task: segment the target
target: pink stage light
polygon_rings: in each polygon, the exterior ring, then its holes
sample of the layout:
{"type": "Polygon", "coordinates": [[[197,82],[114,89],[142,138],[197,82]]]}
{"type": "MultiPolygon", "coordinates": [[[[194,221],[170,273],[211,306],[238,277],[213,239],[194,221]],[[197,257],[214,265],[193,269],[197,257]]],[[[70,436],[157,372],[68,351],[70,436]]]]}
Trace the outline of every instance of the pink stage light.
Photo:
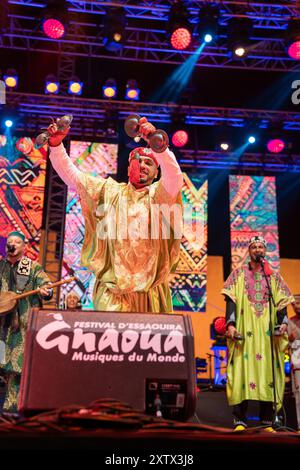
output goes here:
{"type": "Polygon", "coordinates": [[[295,41],[290,45],[288,49],[288,53],[291,58],[296,60],[300,60],[300,41],[295,41]]]}
{"type": "Polygon", "coordinates": [[[175,50],[183,50],[187,48],[190,44],[192,39],[191,34],[189,30],[185,28],[177,28],[172,34],[171,39],[171,43],[175,50]]]}
{"type": "Polygon", "coordinates": [[[175,147],[182,147],[186,145],[188,141],[188,134],[186,131],[182,130],[179,130],[175,132],[172,137],[172,142],[175,147]]]}
{"type": "Polygon", "coordinates": [[[48,18],[50,19],[46,19],[43,23],[43,30],[46,36],[52,39],[59,39],[64,35],[65,31],[65,27],[62,22],[58,20],[53,18],[48,18]]]}
{"type": "Polygon", "coordinates": [[[280,153],[285,147],[285,143],[280,139],[272,139],[268,141],[267,146],[269,152],[274,153],[280,153]]]}

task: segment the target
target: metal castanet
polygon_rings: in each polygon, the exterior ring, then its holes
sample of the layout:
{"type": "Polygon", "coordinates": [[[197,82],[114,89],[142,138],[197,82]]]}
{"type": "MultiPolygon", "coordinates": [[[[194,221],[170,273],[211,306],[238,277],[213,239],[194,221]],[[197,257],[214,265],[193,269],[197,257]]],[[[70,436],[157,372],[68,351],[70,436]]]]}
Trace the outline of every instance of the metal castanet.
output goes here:
{"type": "MultiPolygon", "coordinates": [[[[56,121],[58,131],[63,131],[70,127],[73,117],[72,115],[65,115],[56,121]]],[[[36,137],[35,143],[34,145],[36,149],[38,149],[44,146],[48,141],[51,136],[51,134],[47,131],[40,134],[36,137]]]]}
{"type": "MultiPolygon", "coordinates": [[[[161,153],[165,151],[169,144],[169,140],[168,136],[165,131],[160,129],[156,129],[155,131],[147,136],[149,143],[150,147],[153,151],[157,153],[161,153]]],[[[125,121],[124,128],[127,135],[132,138],[138,143],[143,136],[140,132],[140,127],[139,122],[141,118],[138,114],[132,114],[127,117],[125,121]]]]}
{"type": "MultiPolygon", "coordinates": [[[[11,291],[3,292],[0,293],[0,316],[5,315],[11,312],[15,308],[17,301],[23,298],[39,293],[40,288],[33,290],[24,292],[20,294],[15,293],[11,291]]],[[[69,278],[60,280],[54,283],[45,284],[40,287],[45,287],[54,288],[64,284],[67,284],[77,279],[74,276],[69,278]]]]}

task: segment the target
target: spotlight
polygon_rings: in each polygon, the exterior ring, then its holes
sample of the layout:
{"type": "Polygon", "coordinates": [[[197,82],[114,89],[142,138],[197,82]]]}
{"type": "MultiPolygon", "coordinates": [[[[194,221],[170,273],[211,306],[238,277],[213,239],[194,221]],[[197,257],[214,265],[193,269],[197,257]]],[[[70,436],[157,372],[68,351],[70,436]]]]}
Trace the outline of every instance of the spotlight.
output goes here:
{"type": "Polygon", "coordinates": [[[205,34],[204,38],[204,42],[207,43],[208,43],[212,42],[213,38],[211,34],[205,34]]]}
{"type": "Polygon", "coordinates": [[[65,0],[48,0],[47,4],[42,13],[43,17],[42,24],[42,28],[46,36],[51,39],[59,39],[63,37],[65,33],[66,29],[68,12],[67,8],[67,4],[65,0]]]}
{"type": "Polygon", "coordinates": [[[270,153],[279,153],[285,149],[286,145],[285,141],[283,138],[283,125],[282,121],[278,120],[274,121],[272,121],[268,127],[268,133],[267,148],[270,153]]]}
{"type": "Polygon", "coordinates": [[[245,48],[241,46],[237,46],[233,51],[234,55],[238,57],[244,57],[246,54],[246,50],[245,48]]]}
{"type": "Polygon", "coordinates": [[[19,109],[14,106],[4,105],[1,110],[0,113],[0,122],[1,126],[7,130],[11,128],[16,126],[20,121],[19,109]]]}
{"type": "Polygon", "coordinates": [[[250,135],[248,138],[248,143],[250,144],[254,144],[256,141],[256,137],[254,135],[250,135]]]}
{"type": "Polygon", "coordinates": [[[103,42],[105,47],[108,51],[115,52],[121,51],[124,45],[125,37],[126,15],[124,10],[121,6],[116,8],[111,8],[107,13],[104,19],[104,27],[103,42]]]}
{"type": "Polygon", "coordinates": [[[178,148],[184,147],[188,142],[189,140],[189,135],[188,130],[186,126],[186,114],[179,109],[174,112],[171,116],[171,131],[173,131],[173,133],[171,139],[173,145],[178,148]]]}
{"type": "Polygon", "coordinates": [[[137,101],[139,98],[140,90],[138,87],[137,81],[134,79],[129,79],[127,82],[126,86],[125,99],[130,100],[137,101]]]}
{"type": "Polygon", "coordinates": [[[4,123],[7,128],[11,128],[13,125],[13,121],[10,119],[6,119],[4,123]]]}
{"type": "Polygon", "coordinates": [[[288,50],[288,54],[292,59],[296,60],[300,60],[300,19],[293,19],[289,21],[286,33],[286,42],[288,50]]]}
{"type": "Polygon", "coordinates": [[[224,151],[228,151],[230,146],[229,147],[229,143],[227,142],[221,142],[220,145],[220,149],[224,151]]]}
{"type": "Polygon", "coordinates": [[[116,80],[113,78],[109,78],[111,79],[106,80],[105,85],[104,84],[102,88],[103,92],[103,97],[106,98],[115,98],[117,93],[117,91],[116,80]]]}
{"type": "Polygon", "coordinates": [[[77,78],[73,78],[75,79],[69,81],[68,92],[70,94],[77,95],[81,95],[82,93],[83,86],[83,82],[79,81],[77,78]]]}
{"type": "Polygon", "coordinates": [[[172,139],[171,139],[174,146],[178,148],[184,147],[188,142],[189,138],[187,131],[183,130],[178,130],[172,135],[172,139]]]}
{"type": "Polygon", "coordinates": [[[46,79],[45,89],[45,93],[48,94],[58,94],[60,85],[58,80],[57,79],[54,75],[48,75],[46,79]]]}
{"type": "Polygon", "coordinates": [[[170,10],[168,24],[167,32],[169,36],[172,47],[177,50],[184,50],[188,48],[191,43],[192,39],[192,35],[191,26],[189,22],[189,13],[183,1],[178,0],[178,1],[175,0],[170,10]]]}
{"type": "Polygon", "coordinates": [[[17,87],[18,83],[18,76],[15,70],[13,69],[9,69],[5,75],[3,76],[6,87],[10,88],[14,88],[17,87]]]}
{"type": "Polygon", "coordinates": [[[108,139],[112,139],[113,141],[117,138],[118,134],[118,121],[119,117],[118,112],[114,110],[106,109],[105,112],[105,116],[104,127],[106,134],[106,138],[108,139]]]}
{"type": "Polygon", "coordinates": [[[204,42],[209,43],[217,39],[219,28],[219,24],[220,10],[218,6],[214,5],[207,4],[202,7],[199,12],[199,21],[198,30],[199,38],[200,42],[204,42]]]}
{"type": "Polygon", "coordinates": [[[229,127],[229,126],[222,124],[220,124],[216,126],[214,133],[215,133],[215,138],[217,143],[216,150],[226,152],[230,150],[231,146],[230,140],[232,140],[228,138],[232,136],[232,131],[229,127]]]}
{"type": "Polygon", "coordinates": [[[249,48],[251,42],[250,38],[253,30],[253,24],[251,18],[232,18],[228,23],[228,46],[230,51],[234,58],[244,58],[247,56],[249,48]]]}
{"type": "Polygon", "coordinates": [[[280,153],[285,148],[285,144],[283,140],[279,139],[272,139],[267,142],[267,147],[270,153],[280,153]]]}

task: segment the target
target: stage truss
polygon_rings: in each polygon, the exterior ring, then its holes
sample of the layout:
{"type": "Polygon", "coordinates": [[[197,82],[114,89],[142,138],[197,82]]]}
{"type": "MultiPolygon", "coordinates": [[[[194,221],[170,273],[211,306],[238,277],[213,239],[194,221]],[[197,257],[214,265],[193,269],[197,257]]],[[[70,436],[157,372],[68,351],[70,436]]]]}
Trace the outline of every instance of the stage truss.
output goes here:
{"type": "MultiPolygon", "coordinates": [[[[170,47],[166,32],[169,11],[173,2],[171,0],[145,1],[136,2],[127,0],[117,1],[77,1],[71,0],[67,1],[70,18],[70,26],[65,37],[58,41],[54,41],[45,37],[39,26],[39,16],[44,3],[36,0],[10,0],[8,4],[9,8],[9,20],[0,39],[0,47],[38,52],[45,52],[63,55],[69,53],[71,45],[73,57],[80,56],[129,61],[174,64],[180,64],[193,54],[198,46],[196,37],[190,50],[179,52],[170,47]],[[123,50],[117,53],[107,51],[103,44],[103,18],[109,7],[123,6],[127,16],[126,41],[123,50]]],[[[254,70],[289,71],[297,70],[299,64],[288,56],[284,37],[288,22],[291,18],[300,16],[300,7],[297,0],[270,3],[257,1],[239,0],[241,1],[220,1],[221,15],[221,29],[217,45],[206,46],[195,65],[206,67],[221,67],[254,70]],[[254,29],[252,38],[253,42],[249,56],[242,60],[233,60],[227,46],[227,25],[230,18],[246,17],[253,19],[254,29]]],[[[197,28],[199,8],[205,3],[216,3],[211,0],[205,1],[187,1],[193,28],[197,28]]]]}

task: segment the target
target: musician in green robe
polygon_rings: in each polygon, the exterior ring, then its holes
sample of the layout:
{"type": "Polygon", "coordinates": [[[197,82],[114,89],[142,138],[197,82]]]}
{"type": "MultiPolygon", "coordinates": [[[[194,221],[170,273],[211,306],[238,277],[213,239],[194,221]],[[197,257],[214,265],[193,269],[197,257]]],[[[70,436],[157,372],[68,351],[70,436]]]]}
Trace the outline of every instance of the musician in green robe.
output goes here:
{"type": "Polygon", "coordinates": [[[234,425],[238,431],[247,428],[247,406],[249,400],[259,401],[259,412],[261,424],[272,433],[275,414],[274,405],[274,389],[276,398],[277,412],[282,406],[285,382],[284,367],[284,355],[288,344],[287,331],[287,306],[295,301],[288,287],[279,273],[273,272],[265,259],[266,251],[266,240],[261,236],[255,236],[250,239],[249,246],[250,260],[248,264],[234,270],[232,272],[226,281],[222,292],[225,296],[226,302],[226,315],[228,340],[227,395],[229,405],[233,406],[234,425]],[[272,331],[270,327],[269,292],[266,279],[268,279],[272,292],[271,309],[272,331]],[[272,369],[271,340],[273,338],[274,364],[274,379],[272,369]],[[277,330],[278,335],[273,334],[277,330]]]}
{"type": "Polygon", "coordinates": [[[39,288],[39,294],[32,295],[19,300],[15,308],[9,313],[0,315],[0,374],[2,381],[6,382],[6,392],[3,410],[9,412],[17,412],[17,404],[23,361],[25,338],[28,322],[29,312],[32,307],[42,307],[42,300],[50,300],[53,294],[52,289],[44,286],[51,281],[39,264],[31,260],[24,255],[26,245],[25,240],[25,236],[17,231],[9,234],[7,240],[6,248],[7,256],[0,261],[0,292],[12,291],[19,294],[27,291],[34,290],[39,288]]]}

